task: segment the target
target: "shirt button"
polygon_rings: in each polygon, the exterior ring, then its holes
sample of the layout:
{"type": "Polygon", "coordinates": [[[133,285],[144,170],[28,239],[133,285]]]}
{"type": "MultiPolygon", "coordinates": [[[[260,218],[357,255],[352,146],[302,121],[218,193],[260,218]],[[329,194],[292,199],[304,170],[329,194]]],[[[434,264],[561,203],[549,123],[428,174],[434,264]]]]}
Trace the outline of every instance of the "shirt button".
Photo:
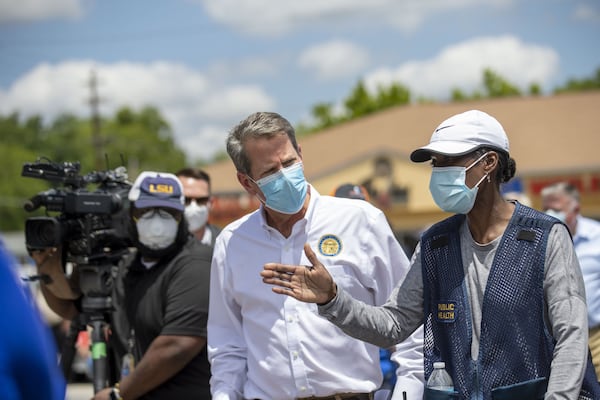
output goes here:
{"type": "Polygon", "coordinates": [[[293,354],[292,355],[294,360],[298,358],[298,353],[299,352],[295,351],[291,353],[293,354]]]}
{"type": "Polygon", "coordinates": [[[293,317],[289,316],[291,317],[288,317],[288,322],[292,323],[294,321],[293,317]]]}
{"type": "Polygon", "coordinates": [[[300,389],[302,392],[303,390],[303,392],[307,390],[306,387],[302,386],[300,389]]]}

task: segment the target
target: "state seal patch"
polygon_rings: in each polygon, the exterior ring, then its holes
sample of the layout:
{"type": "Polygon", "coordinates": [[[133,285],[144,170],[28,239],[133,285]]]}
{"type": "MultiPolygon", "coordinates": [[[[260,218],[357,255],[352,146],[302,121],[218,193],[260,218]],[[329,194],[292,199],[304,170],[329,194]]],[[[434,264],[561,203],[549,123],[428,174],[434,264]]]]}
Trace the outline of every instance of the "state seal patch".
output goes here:
{"type": "Polygon", "coordinates": [[[321,237],[319,241],[319,251],[323,256],[327,256],[329,257],[338,255],[342,249],[342,243],[340,239],[335,235],[331,234],[328,234],[321,237]]]}

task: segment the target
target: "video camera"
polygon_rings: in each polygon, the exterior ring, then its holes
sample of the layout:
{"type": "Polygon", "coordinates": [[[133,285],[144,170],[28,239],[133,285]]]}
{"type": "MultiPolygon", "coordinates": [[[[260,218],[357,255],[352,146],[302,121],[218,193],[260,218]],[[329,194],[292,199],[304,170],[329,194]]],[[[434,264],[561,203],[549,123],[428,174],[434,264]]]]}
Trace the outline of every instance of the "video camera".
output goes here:
{"type": "MultiPolygon", "coordinates": [[[[82,295],[81,310],[77,323],[73,324],[67,337],[72,343],[68,346],[64,346],[61,361],[65,375],[69,376],[75,348],[74,344],[79,330],[84,330],[86,325],[92,326],[92,349],[107,347],[102,327],[114,309],[112,294],[115,276],[119,263],[129,252],[132,242],[129,236],[129,204],[128,195],[131,185],[124,167],[81,175],[79,162],[66,162],[58,163],[42,158],[33,163],[24,163],[21,175],[58,183],[57,187],[36,194],[23,205],[28,213],[45,206],[47,216],[27,218],[25,225],[25,240],[28,251],[62,246],[64,261],[71,261],[77,268],[82,295]],[[97,184],[93,191],[85,188],[90,184],[97,184]],[[50,212],[56,212],[58,216],[51,216],[50,212]]],[[[109,368],[106,352],[98,351],[93,357],[94,385],[95,393],[108,385],[107,375],[109,368]]]]}
{"type": "Polygon", "coordinates": [[[83,176],[79,175],[80,164],[76,162],[53,163],[48,160],[39,160],[33,163],[25,163],[21,175],[64,184],[64,188],[55,188],[36,194],[23,205],[26,211],[31,212],[43,206],[50,212],[60,212],[58,217],[31,217],[26,220],[25,233],[26,245],[29,250],[52,247],[66,246],[68,254],[80,262],[86,262],[97,257],[106,256],[108,252],[128,246],[128,210],[129,206],[127,195],[131,185],[127,180],[127,174],[124,167],[100,172],[93,172],[83,176]],[[85,188],[90,183],[98,184],[97,190],[89,191],[85,188]]]}
{"type": "Polygon", "coordinates": [[[111,309],[110,294],[111,288],[110,269],[126,254],[131,243],[129,236],[129,205],[128,194],[131,184],[127,181],[126,167],[80,175],[80,162],[69,162],[55,163],[45,159],[39,159],[33,163],[24,163],[22,170],[22,176],[41,179],[61,184],[61,187],[53,188],[35,195],[24,204],[24,210],[31,212],[43,206],[47,212],[59,212],[58,216],[30,217],[25,222],[25,240],[28,251],[53,247],[62,247],[66,260],[75,263],[79,268],[81,290],[88,299],[84,303],[84,308],[95,309],[111,309]],[[97,184],[96,189],[91,191],[85,188],[90,184],[97,184]]]}

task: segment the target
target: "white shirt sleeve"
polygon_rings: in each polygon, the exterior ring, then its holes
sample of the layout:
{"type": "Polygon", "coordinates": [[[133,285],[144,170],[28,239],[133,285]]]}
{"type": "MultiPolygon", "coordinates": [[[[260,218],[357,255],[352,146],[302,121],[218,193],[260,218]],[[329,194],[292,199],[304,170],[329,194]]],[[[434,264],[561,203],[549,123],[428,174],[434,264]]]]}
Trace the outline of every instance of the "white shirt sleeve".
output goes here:
{"type": "MultiPolygon", "coordinates": [[[[397,378],[392,400],[403,400],[402,393],[406,392],[407,400],[422,400],[424,383],[423,342],[423,330],[422,325],[407,339],[393,347],[394,350],[390,358],[397,364],[396,374],[397,378]]],[[[374,229],[374,238],[368,242],[385,248],[379,250],[371,249],[369,254],[390,254],[390,260],[380,260],[388,265],[382,265],[381,269],[387,271],[388,277],[375,276],[379,283],[386,282],[380,286],[380,297],[376,299],[376,305],[381,305],[385,303],[396,285],[400,285],[407,275],[410,265],[408,258],[393,234],[383,214],[375,222],[374,229]]]]}
{"type": "Polygon", "coordinates": [[[392,400],[404,400],[403,393],[404,391],[407,400],[419,400],[423,399],[424,383],[423,340],[423,326],[421,325],[409,338],[395,346],[396,350],[391,356],[391,360],[398,364],[396,372],[397,378],[393,393],[392,400]]]}
{"type": "Polygon", "coordinates": [[[242,331],[242,323],[240,310],[231,293],[231,277],[227,277],[225,265],[226,261],[224,243],[223,238],[218,238],[214,249],[211,270],[210,295],[207,344],[208,357],[211,364],[212,377],[210,383],[213,400],[243,400],[243,389],[246,377],[246,357],[247,347],[242,331]]]}

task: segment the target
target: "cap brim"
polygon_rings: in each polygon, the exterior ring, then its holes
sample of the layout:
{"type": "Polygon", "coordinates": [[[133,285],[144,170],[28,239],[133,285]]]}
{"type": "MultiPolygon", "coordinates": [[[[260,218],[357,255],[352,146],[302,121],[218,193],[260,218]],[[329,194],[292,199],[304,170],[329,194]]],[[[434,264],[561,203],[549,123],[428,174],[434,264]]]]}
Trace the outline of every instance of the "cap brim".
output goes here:
{"type": "Polygon", "coordinates": [[[134,202],[135,208],[142,208],[159,207],[175,209],[180,211],[184,211],[184,205],[180,204],[173,201],[162,201],[158,199],[146,199],[142,200],[138,200],[134,202]]]}
{"type": "Polygon", "coordinates": [[[440,141],[438,142],[433,142],[412,152],[410,156],[411,161],[416,162],[424,162],[431,159],[432,154],[440,154],[446,156],[451,156],[453,157],[467,154],[484,145],[471,143],[447,141],[440,141]]]}

